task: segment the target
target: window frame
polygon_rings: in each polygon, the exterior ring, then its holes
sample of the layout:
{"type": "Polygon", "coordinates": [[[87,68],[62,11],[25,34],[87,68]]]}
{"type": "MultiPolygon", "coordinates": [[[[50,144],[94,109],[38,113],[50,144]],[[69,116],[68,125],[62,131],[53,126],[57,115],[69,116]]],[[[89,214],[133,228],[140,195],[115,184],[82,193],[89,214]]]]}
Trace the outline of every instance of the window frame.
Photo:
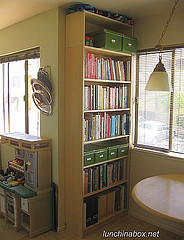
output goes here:
{"type": "Polygon", "coordinates": [[[170,110],[169,119],[169,137],[168,142],[169,140],[169,146],[168,148],[164,148],[147,145],[138,143],[138,128],[139,120],[138,122],[139,96],[139,59],[140,55],[147,54],[155,54],[160,52],[158,50],[154,48],[139,50],[136,55],[135,62],[136,67],[135,82],[134,89],[135,87],[134,94],[135,99],[134,104],[135,102],[134,109],[134,127],[135,125],[134,131],[133,142],[133,146],[136,147],[147,150],[155,150],[161,152],[184,154],[184,153],[180,152],[177,152],[172,149],[173,140],[172,133],[173,135],[174,123],[173,125],[174,117],[174,82],[175,68],[174,70],[175,64],[175,53],[177,48],[184,48],[184,45],[171,45],[173,46],[168,46],[163,49],[163,53],[168,51],[172,52],[172,57],[171,78],[171,83],[173,91],[170,94],[170,105],[169,112],[170,110]]]}
{"type": "Polygon", "coordinates": [[[10,132],[10,94],[9,96],[10,90],[10,73],[9,66],[10,62],[20,61],[23,60],[24,62],[24,68],[25,92],[24,98],[25,104],[25,133],[29,134],[29,108],[28,89],[28,73],[29,75],[28,68],[28,63],[29,59],[40,59],[40,49],[41,48],[37,47],[35,48],[7,55],[1,56],[0,57],[0,64],[2,64],[2,75],[3,95],[3,111],[2,109],[3,115],[3,129],[4,133],[6,132],[10,132]],[[8,112],[8,118],[6,121],[5,104],[5,100],[6,96],[5,95],[5,91],[7,91],[7,96],[8,100],[7,104],[8,112]],[[5,63],[7,63],[7,77],[8,85],[6,90],[5,88],[5,63]],[[7,130],[6,127],[6,123],[7,125],[7,130]],[[5,122],[8,121],[7,123],[5,122]]]}

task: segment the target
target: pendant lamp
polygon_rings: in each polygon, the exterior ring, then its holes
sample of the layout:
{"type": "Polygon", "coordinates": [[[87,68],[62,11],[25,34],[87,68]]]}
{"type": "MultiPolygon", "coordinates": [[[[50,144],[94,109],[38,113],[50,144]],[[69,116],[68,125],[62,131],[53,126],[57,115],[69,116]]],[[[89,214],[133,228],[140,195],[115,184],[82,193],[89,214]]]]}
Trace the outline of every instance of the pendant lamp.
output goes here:
{"type": "Polygon", "coordinates": [[[157,45],[154,47],[160,51],[159,56],[159,61],[155,68],[154,69],[153,73],[150,76],[147,84],[145,90],[154,91],[159,91],[172,92],[172,87],[165,68],[163,63],[162,62],[162,52],[163,48],[161,44],[162,42],[162,40],[165,34],[172,17],[176,8],[177,3],[178,5],[179,0],[175,0],[175,2],[169,17],[167,21],[167,23],[162,33],[157,45]]]}

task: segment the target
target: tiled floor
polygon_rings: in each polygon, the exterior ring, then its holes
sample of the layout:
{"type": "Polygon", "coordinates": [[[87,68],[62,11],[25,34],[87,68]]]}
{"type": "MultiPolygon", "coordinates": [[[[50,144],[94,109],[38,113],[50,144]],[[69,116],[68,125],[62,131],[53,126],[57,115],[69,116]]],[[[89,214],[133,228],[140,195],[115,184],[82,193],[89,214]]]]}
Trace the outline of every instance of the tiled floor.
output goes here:
{"type": "MultiPolygon", "coordinates": [[[[181,236],[175,234],[162,229],[142,221],[138,219],[131,216],[125,216],[122,218],[120,218],[103,227],[102,227],[83,238],[85,240],[89,240],[112,239],[148,239],[171,240],[184,240],[181,236]],[[139,233],[141,236],[143,233],[143,237],[122,237],[123,231],[130,232],[134,231],[134,235],[139,233]],[[119,237],[117,237],[117,232],[114,238],[112,237],[107,237],[108,232],[115,232],[119,231],[119,237]],[[148,234],[148,232],[154,232],[155,237],[145,237],[145,234],[148,234]],[[103,237],[103,233],[104,233],[106,237],[103,237]]],[[[11,224],[7,224],[4,222],[4,218],[0,218],[0,240],[28,240],[30,239],[27,233],[23,230],[19,231],[20,232],[15,232],[11,224]]],[[[58,233],[53,231],[50,231],[34,238],[34,240],[78,240],[82,239],[75,236],[66,230],[58,233]]]]}

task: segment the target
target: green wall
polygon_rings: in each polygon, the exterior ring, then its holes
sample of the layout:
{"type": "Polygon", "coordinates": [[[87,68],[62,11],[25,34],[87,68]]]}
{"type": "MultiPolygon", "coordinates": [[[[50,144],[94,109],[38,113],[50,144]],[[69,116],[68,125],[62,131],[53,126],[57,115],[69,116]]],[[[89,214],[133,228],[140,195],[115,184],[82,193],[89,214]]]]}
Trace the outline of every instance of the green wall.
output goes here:
{"type": "Polygon", "coordinates": [[[58,181],[58,174],[57,170],[58,160],[58,110],[57,112],[58,104],[58,96],[57,92],[58,78],[58,41],[57,37],[58,33],[58,22],[57,9],[54,9],[41,14],[40,14],[18,23],[4,29],[0,31],[0,55],[8,54],[11,53],[39,46],[41,51],[40,55],[41,61],[40,65],[44,67],[44,66],[49,65],[51,66],[51,78],[53,85],[53,116],[48,116],[41,114],[41,137],[48,137],[52,139],[52,169],[53,181],[57,183],[58,181]]]}

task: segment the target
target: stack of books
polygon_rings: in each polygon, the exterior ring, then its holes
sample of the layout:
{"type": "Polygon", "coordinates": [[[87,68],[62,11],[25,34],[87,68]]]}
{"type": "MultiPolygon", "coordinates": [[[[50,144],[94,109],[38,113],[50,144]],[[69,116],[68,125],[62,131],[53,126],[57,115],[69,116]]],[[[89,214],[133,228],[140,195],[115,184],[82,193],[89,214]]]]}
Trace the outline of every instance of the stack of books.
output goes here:
{"type": "Polygon", "coordinates": [[[123,210],[127,208],[127,186],[128,185],[124,184],[99,194],[94,195],[84,199],[84,227],[86,228],[96,223],[113,214],[121,210],[123,210]]]}
{"type": "Polygon", "coordinates": [[[94,113],[86,113],[84,117],[84,141],[90,141],[100,139],[113,137],[123,135],[129,135],[129,114],[123,113],[124,114],[119,114],[109,113],[103,112],[105,113],[92,114],[94,113]]]}
{"type": "Polygon", "coordinates": [[[127,61],[115,60],[111,58],[105,58],[101,56],[98,56],[92,53],[91,53],[86,50],[85,53],[85,78],[90,79],[110,80],[119,81],[130,81],[130,61],[127,61]]]}
{"type": "Polygon", "coordinates": [[[90,110],[115,109],[119,109],[128,108],[128,86],[126,85],[115,87],[104,86],[96,85],[89,85],[84,87],[84,110],[90,110]]]}
{"type": "Polygon", "coordinates": [[[110,163],[104,163],[104,164],[84,169],[84,194],[85,194],[99,190],[121,180],[126,180],[127,159],[126,158],[124,159],[119,160],[121,161],[117,161],[110,163]]]}

